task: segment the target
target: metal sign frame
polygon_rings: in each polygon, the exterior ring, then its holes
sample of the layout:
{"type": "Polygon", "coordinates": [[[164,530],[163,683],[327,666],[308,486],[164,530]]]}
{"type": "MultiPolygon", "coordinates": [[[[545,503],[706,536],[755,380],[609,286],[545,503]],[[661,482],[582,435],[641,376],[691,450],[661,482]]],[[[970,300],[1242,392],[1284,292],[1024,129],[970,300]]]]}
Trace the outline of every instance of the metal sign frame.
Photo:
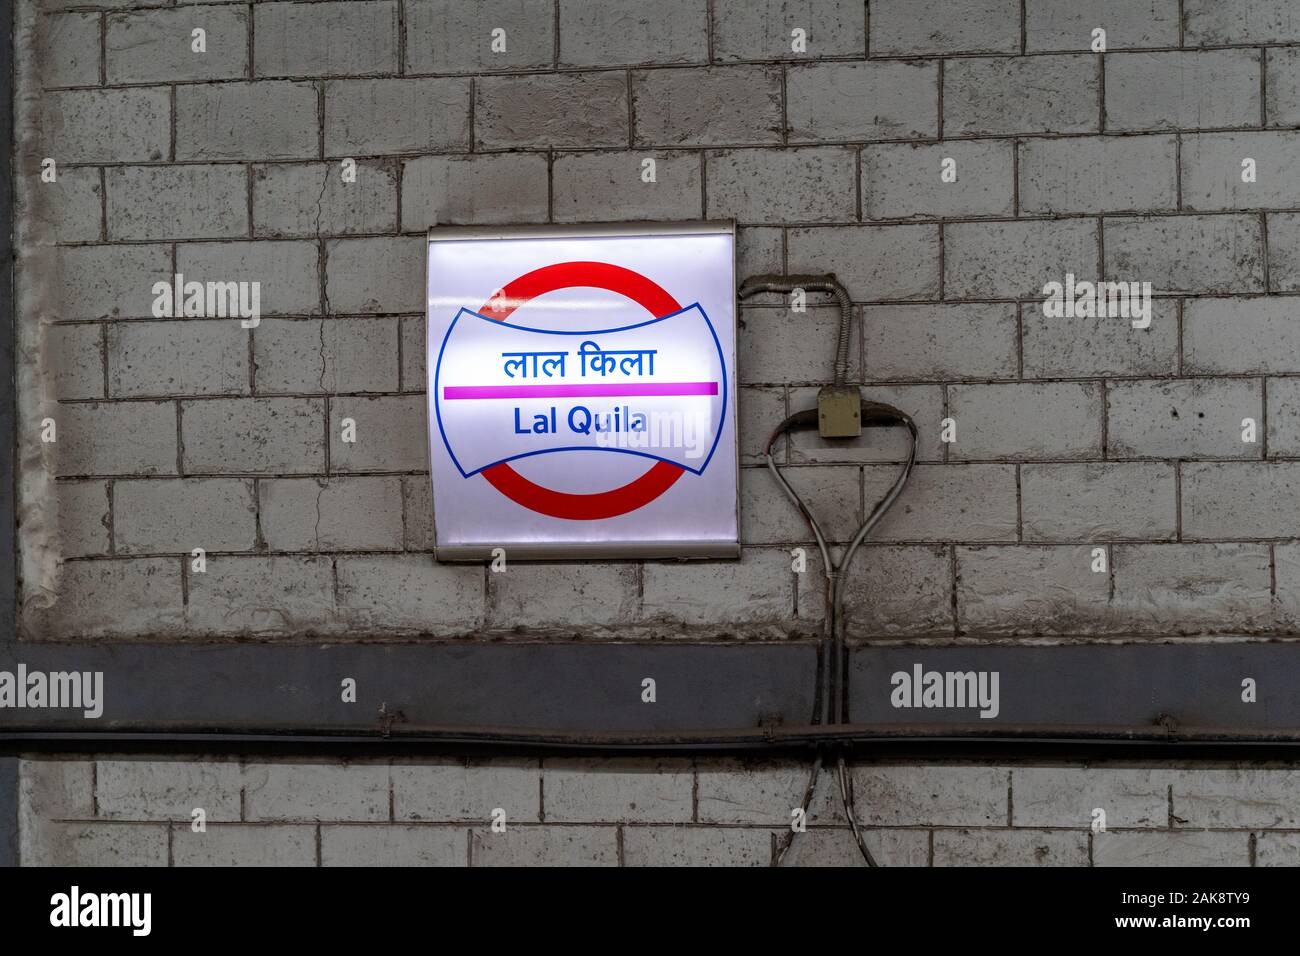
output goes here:
{"type": "MultiPolygon", "coordinates": [[[[734,541],[656,540],[565,542],[502,542],[492,545],[445,543],[439,538],[435,519],[435,557],[440,561],[481,561],[493,557],[496,547],[506,547],[510,557],[523,560],[628,559],[679,558],[698,559],[739,558],[739,483],[740,459],[737,401],[738,378],[734,364],[738,347],[738,301],[735,293],[737,267],[735,222],[731,220],[714,221],[585,223],[556,225],[482,226],[433,226],[425,237],[429,248],[438,243],[495,240],[505,241],[539,239],[607,239],[652,237],[727,236],[731,247],[730,339],[732,348],[730,368],[724,364],[723,375],[729,380],[723,413],[733,424],[729,450],[732,458],[732,518],[736,536],[734,541]]],[[[428,460],[432,475],[435,454],[433,400],[434,362],[425,362],[430,408],[428,460]]],[[[427,351],[431,351],[435,336],[431,295],[426,303],[427,351]]],[[[426,294],[430,293],[428,272],[430,257],[425,249],[426,294]]],[[[431,482],[432,497],[438,498],[437,482],[431,482]]]]}

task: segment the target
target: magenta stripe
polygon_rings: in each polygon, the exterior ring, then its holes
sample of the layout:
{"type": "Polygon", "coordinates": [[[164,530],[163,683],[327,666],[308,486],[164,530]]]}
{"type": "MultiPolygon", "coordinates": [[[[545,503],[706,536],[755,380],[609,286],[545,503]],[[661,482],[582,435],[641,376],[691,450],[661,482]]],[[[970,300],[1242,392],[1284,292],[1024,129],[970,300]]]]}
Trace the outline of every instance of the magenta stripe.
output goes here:
{"type": "Polygon", "coordinates": [[[472,386],[444,386],[443,395],[444,400],[471,399],[516,399],[541,398],[718,395],[718,382],[668,382],[663,383],[583,384],[472,386]]]}

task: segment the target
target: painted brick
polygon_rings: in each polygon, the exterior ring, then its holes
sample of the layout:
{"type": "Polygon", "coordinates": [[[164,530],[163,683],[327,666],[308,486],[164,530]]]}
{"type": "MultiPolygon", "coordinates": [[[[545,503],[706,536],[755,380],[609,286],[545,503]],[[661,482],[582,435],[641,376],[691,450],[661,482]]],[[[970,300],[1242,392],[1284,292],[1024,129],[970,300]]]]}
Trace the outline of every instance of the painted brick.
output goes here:
{"type": "Polygon", "coordinates": [[[1096,132],[1099,128],[1099,78],[1094,55],[1059,55],[1049,56],[955,59],[946,62],[943,83],[945,135],[983,134],[1006,135],[1037,132],[1070,133],[1096,132]]]}
{"type": "Polygon", "coordinates": [[[1013,378],[1017,371],[1017,326],[1015,306],[1010,304],[936,304],[929,305],[869,306],[862,309],[865,346],[867,379],[900,380],[946,380],[966,378],[1013,378]]]}
{"type": "Polygon", "coordinates": [[[49,292],[51,313],[57,318],[67,320],[150,316],[155,297],[151,291],[154,283],[160,280],[172,281],[171,247],[161,244],[122,246],[89,246],[58,248],[53,255],[61,282],[49,292]]]}
{"type": "MultiPolygon", "coordinates": [[[[643,569],[643,600],[641,614],[648,621],[693,625],[787,623],[794,618],[794,584],[790,555],[786,550],[745,547],[738,562],[680,563],[645,562],[643,569]]],[[[742,535],[747,544],[755,541],[748,532],[742,535]]]]}
{"type": "Polygon", "coordinates": [[[666,758],[657,760],[614,758],[581,759],[575,758],[556,758],[543,760],[543,789],[547,821],[559,822],[690,822],[692,815],[693,776],[690,761],[666,758]]]}
{"type": "Polygon", "coordinates": [[[414,316],[401,319],[400,341],[401,349],[401,374],[403,391],[425,391],[427,387],[427,340],[425,320],[423,316],[414,316]]]}
{"type": "MultiPolygon", "coordinates": [[[[790,271],[820,274],[830,271],[844,284],[855,301],[882,301],[938,298],[940,286],[940,246],[939,231],[936,225],[891,225],[793,228],[788,231],[787,238],[790,271]]],[[[709,191],[711,197],[714,189],[713,165],[709,169],[709,191]]]]}
{"type": "Polygon", "coordinates": [[[209,556],[205,573],[190,572],[187,617],[189,629],[198,634],[223,635],[311,635],[330,630],[334,611],[333,580],[329,559],[311,557],[209,556]]]}
{"type": "Polygon", "coordinates": [[[256,510],[252,482],[238,479],[194,479],[160,480],[116,481],[113,493],[114,530],[116,550],[120,553],[187,553],[198,546],[210,552],[251,551],[256,543],[256,510]]]}
{"type": "Polygon", "coordinates": [[[471,831],[472,866],[532,867],[547,866],[618,866],[617,828],[613,826],[601,827],[548,827],[508,827],[504,834],[482,829],[471,831]]]}
{"type": "MultiPolygon", "coordinates": [[[[1176,142],[1173,136],[1081,137],[1027,140],[1019,145],[1019,201],[1023,214],[1083,213],[1160,210],[1174,210],[1178,204],[1178,172],[1176,142]]],[[[1187,163],[1186,142],[1182,162],[1187,163]]]]}
{"type": "Polygon", "coordinates": [[[451,760],[403,764],[395,763],[392,768],[393,810],[394,819],[416,821],[490,821],[497,808],[505,810],[507,827],[515,823],[539,821],[540,813],[540,766],[536,759],[510,759],[479,761],[451,760]]]}
{"type": "MultiPolygon", "coordinates": [[[[126,7],[136,8],[165,6],[170,0],[97,0],[91,5],[82,0],[40,0],[41,8],[46,11],[54,11],[91,6],[108,9],[126,7]]],[[[220,0],[198,0],[198,2],[220,2],[220,0]]]]}
{"type": "MultiPolygon", "coordinates": [[[[795,433],[788,436],[790,463],[845,463],[902,462],[906,460],[911,442],[903,426],[895,425],[890,427],[872,427],[860,441],[848,443],[836,439],[824,440],[815,430],[795,433]]],[[[945,455],[937,425],[944,416],[943,388],[937,385],[873,385],[869,389],[871,400],[892,405],[912,418],[918,424],[917,462],[941,462],[945,455]]],[[[790,389],[789,405],[792,410],[815,407],[820,387],[798,387],[790,389]]],[[[764,421],[764,441],[784,413],[769,415],[764,421]]],[[[775,450],[778,464],[781,460],[779,446],[775,450]]]]}
{"type": "Polygon", "coordinates": [[[97,323],[76,325],[52,325],[45,328],[45,351],[50,390],[56,399],[69,400],[104,397],[104,374],[102,350],[103,327],[97,323]]]}
{"type": "MultiPolygon", "coordinates": [[[[802,807],[810,776],[809,765],[796,761],[777,761],[746,758],[714,758],[702,762],[697,770],[697,802],[700,822],[710,824],[765,826],[787,829],[792,819],[792,810],[802,807]]],[[[823,772],[820,776],[806,815],[809,823],[846,823],[834,775],[823,772]]]]}
{"type": "MultiPolygon", "coordinates": [[[[22,865],[52,865],[55,845],[50,836],[62,836],[62,825],[52,821],[58,818],[88,818],[94,815],[93,761],[84,760],[50,759],[20,759],[18,763],[16,802],[18,862],[22,865]]],[[[66,841],[74,849],[79,841],[66,841]]]]}
{"type": "Polygon", "coordinates": [[[649,9],[639,0],[561,0],[558,9],[560,66],[613,66],[643,63],[703,62],[707,60],[708,8],[702,0],[665,0],[649,9]]]}
{"type": "Polygon", "coordinates": [[[267,319],[256,330],[255,343],[258,391],[262,394],[281,392],[314,393],[388,392],[397,390],[398,380],[397,319],[368,317],[351,319],[267,319]]]}
{"type": "Polygon", "coordinates": [[[1106,31],[1106,48],[1110,50],[1138,47],[1174,47],[1179,45],[1179,0],[1147,0],[1141,4],[1128,0],[1027,0],[1025,7],[1026,49],[1030,52],[1053,51],[1090,51],[1093,43],[1092,30],[1100,27],[1106,31]]]}
{"type": "Polygon", "coordinates": [[[398,10],[396,0],[350,0],[346,2],[329,2],[307,5],[283,2],[261,3],[254,7],[254,69],[258,76],[319,76],[390,73],[396,71],[398,63],[398,10]]]}
{"type": "Polygon", "coordinates": [[[1149,328],[1135,329],[1131,319],[1110,316],[1087,318],[1045,315],[1041,303],[1024,303],[1021,310],[1021,339],[1024,373],[1026,377],[1137,375],[1173,375],[1177,369],[1179,324],[1177,300],[1152,298],[1149,328]]]}
{"type": "Polygon", "coordinates": [[[638,610],[638,577],[635,566],[622,564],[601,565],[592,563],[565,565],[552,563],[528,565],[516,564],[505,573],[491,575],[489,580],[488,623],[499,628],[514,629],[553,628],[575,635],[579,629],[630,623],[638,610]]]}
{"type": "Polygon", "coordinates": [[[1288,509],[1277,508],[1277,502],[1287,501],[1300,494],[1300,463],[1284,462],[1262,462],[1190,463],[1181,465],[1182,486],[1183,532],[1187,538],[1261,538],[1300,536],[1300,518],[1288,509]]]}
{"type": "Polygon", "coordinates": [[[1022,521],[1025,540],[1084,541],[1124,539],[1170,539],[1176,534],[1177,510],[1175,469],[1171,463],[1095,463],[1026,464],[1021,470],[1022,521]]]}
{"type": "MultiPolygon", "coordinates": [[[[1300,622],[1300,548],[1293,544],[1279,544],[1274,546],[1275,595],[1280,625],[1293,631],[1300,622]]],[[[1273,522],[1271,534],[1282,533],[1276,527],[1279,522],[1273,522]]],[[[1270,502],[1269,506],[1274,509],[1276,505],[1270,502]]]]}
{"type": "MultiPolygon", "coordinates": [[[[918,636],[951,635],[953,631],[951,561],[947,546],[892,546],[870,545],[860,549],[842,584],[844,625],[850,637],[890,638],[918,636]]],[[[825,599],[820,558],[813,553],[809,555],[809,571],[798,576],[800,620],[823,621],[825,612],[825,599]]]]}
{"type": "Polygon", "coordinates": [[[359,763],[341,764],[254,763],[244,769],[245,815],[249,821],[276,820],[322,820],[375,821],[389,819],[389,767],[385,764],[359,763]]]}
{"type": "Polygon", "coordinates": [[[1202,52],[1117,53],[1106,58],[1105,104],[1107,129],[1113,131],[1156,129],[1193,129],[1258,126],[1260,121],[1260,53],[1253,50],[1222,50],[1202,52]]]}
{"type": "Polygon", "coordinates": [[[399,168],[393,164],[362,161],[357,163],[355,183],[342,180],[340,165],[335,163],[267,165],[253,167],[253,233],[259,237],[281,238],[360,233],[390,232],[396,226],[399,168]]]}
{"type": "Polygon", "coordinates": [[[504,153],[469,156],[430,156],[404,161],[402,171],[402,226],[405,231],[421,230],[439,224],[484,224],[547,221],[549,196],[547,158],[541,153],[504,153]]]}
{"type": "MultiPolygon", "coordinates": [[[[865,867],[866,863],[850,830],[845,829],[811,829],[797,836],[780,864],[787,867],[865,867]]],[[[917,829],[863,829],[862,835],[875,860],[882,866],[924,867],[928,865],[929,853],[929,831],[917,829]]],[[[777,839],[785,838],[783,833],[777,839]]]]}
{"type": "Polygon", "coordinates": [[[1014,147],[1010,143],[994,141],[953,141],[934,145],[906,144],[871,145],[863,148],[861,156],[861,185],[863,217],[867,219],[956,218],[987,216],[1010,216],[1013,211],[1014,183],[1014,147]],[[940,178],[947,160],[955,162],[956,182],[945,182],[940,178]]]}
{"type": "Polygon", "coordinates": [[[212,321],[197,320],[114,323],[107,330],[108,383],[110,395],[115,398],[130,397],[220,394],[243,394],[249,391],[248,332],[241,328],[238,319],[212,321]]]}
{"type": "Polygon", "coordinates": [[[1275,126],[1300,126],[1300,48],[1270,48],[1266,54],[1265,109],[1268,124],[1275,126]]]}
{"type": "Polygon", "coordinates": [[[733,218],[748,224],[846,220],[855,218],[855,155],[851,149],[827,147],[793,150],[725,150],[706,154],[708,188],[706,213],[709,218],[733,218]]]}
{"type": "Polygon", "coordinates": [[[1105,812],[1105,825],[1109,828],[1163,828],[1168,822],[1168,789],[1175,776],[1168,771],[1150,768],[1124,768],[1101,766],[1084,769],[1069,767],[1018,767],[1011,770],[1013,801],[1012,823],[1016,826],[1063,826],[1087,828],[1094,824],[1093,811],[1098,808],[1105,812]]]}
{"type": "Polygon", "coordinates": [[[475,129],[478,145],[488,148],[626,146],[628,139],[627,87],[624,75],[613,73],[567,73],[518,77],[502,76],[480,77],[476,84],[475,129]]]}
{"type": "Polygon", "coordinates": [[[867,765],[852,768],[852,778],[856,805],[861,821],[873,826],[899,826],[930,825],[953,826],[985,826],[1006,824],[1008,787],[1007,772],[999,768],[967,766],[909,766],[867,765]]]}
{"type": "Polygon", "coordinates": [[[466,829],[453,827],[352,825],[321,827],[321,865],[353,867],[458,867],[468,865],[468,838],[466,829]]]}
{"type": "Polygon", "coordinates": [[[427,475],[409,476],[402,477],[404,504],[405,526],[405,546],[408,550],[419,551],[432,551],[435,543],[433,520],[431,478],[427,475]]]}
{"type": "Polygon", "coordinates": [[[603,153],[589,152],[557,156],[553,165],[554,219],[558,222],[585,222],[606,219],[631,220],[688,220],[700,218],[703,206],[700,157],[695,153],[661,153],[648,157],[639,152],[603,153]],[[643,180],[643,159],[654,160],[655,182],[643,180]]]}
{"type": "Polygon", "coordinates": [[[184,403],[181,416],[184,463],[187,472],[206,474],[257,474],[316,473],[323,469],[325,458],[325,433],[324,402],[317,399],[281,398],[256,398],[252,399],[216,399],[184,403]]]}
{"type": "Polygon", "coordinates": [[[1262,386],[1258,381],[1197,379],[1178,381],[1128,381],[1111,383],[1107,391],[1108,448],[1111,455],[1121,457],[1216,457],[1259,458],[1262,453],[1262,432],[1254,443],[1242,442],[1242,421],[1249,417],[1259,424],[1262,413],[1262,386]]]}
{"type": "Polygon", "coordinates": [[[181,561],[172,557],[124,560],[65,562],[62,567],[59,582],[60,596],[54,605],[42,614],[46,633],[64,638],[131,637],[164,635],[175,631],[182,621],[181,561]]]}
{"type": "Polygon", "coordinates": [[[191,238],[232,238],[246,235],[248,230],[247,201],[247,172],[239,166],[176,166],[172,167],[117,167],[106,170],[106,211],[109,238],[147,240],[191,238]]]}
{"type": "Polygon", "coordinates": [[[138,821],[173,820],[190,824],[194,808],[201,808],[208,822],[240,820],[240,768],[237,762],[170,760],[101,760],[96,762],[96,780],[95,793],[97,813],[100,818],[138,821]]]}
{"type": "Polygon", "coordinates": [[[1276,292],[1300,292],[1300,214],[1277,213],[1267,216],[1268,233],[1269,289],[1276,292]]]}
{"type": "MultiPolygon", "coordinates": [[[[861,520],[859,497],[861,484],[860,469],[855,466],[802,466],[782,468],[782,474],[804,500],[818,520],[827,539],[836,542],[848,541],[861,520]]],[[[741,503],[741,539],[746,544],[812,544],[815,536],[766,468],[746,468],[741,471],[740,483],[741,503]]],[[[716,595],[711,591],[709,601],[716,601],[716,595]]],[[[684,568],[688,574],[697,572],[684,568]]]]}
{"type": "Polygon", "coordinates": [[[1292,207],[1300,205],[1300,186],[1296,186],[1293,170],[1300,161],[1300,141],[1291,133],[1254,132],[1250,133],[1207,133],[1183,137],[1181,158],[1183,203],[1189,209],[1213,211],[1273,207],[1292,207]],[[1242,182],[1244,158],[1255,160],[1256,182],[1242,182]]]}
{"type": "Polygon", "coordinates": [[[47,88],[73,86],[95,86],[99,84],[101,54],[100,39],[100,17],[93,13],[67,13],[49,16],[45,21],[47,31],[44,41],[44,52],[51,55],[43,56],[40,65],[42,87],[47,88]]]}
{"type": "Polygon", "coordinates": [[[1173,814],[1179,827],[1193,828],[1277,828],[1294,829],[1300,826],[1300,773],[1292,769],[1221,769],[1204,768],[1194,771],[1176,771],[1171,774],[1173,814]]]}
{"type": "MultiPolygon", "coordinates": [[[[873,540],[881,541],[1012,541],[1016,535],[1015,466],[996,464],[959,465],[922,465],[915,466],[909,482],[896,502],[872,533],[873,540]]],[[[888,465],[864,467],[865,501],[873,503],[882,499],[895,479],[898,469],[888,465]]]]}
{"type": "Polygon", "coordinates": [[[1149,281],[1155,290],[1164,292],[1219,293],[1263,291],[1264,287],[1264,255],[1260,220],[1257,216],[1234,215],[1189,216],[1105,219],[1106,278],[1110,280],[1149,281]]]}
{"type": "Polygon", "coordinates": [[[1245,866],[1249,864],[1248,834],[1225,832],[1107,832],[1094,836],[1093,865],[1141,867],[1170,866],[1245,866]]]}
{"type": "Polygon", "coordinates": [[[1206,298],[1187,301],[1184,309],[1183,348],[1185,370],[1192,373],[1226,374],[1243,373],[1288,373],[1300,371],[1300,343],[1294,335],[1294,309],[1290,299],[1248,298],[1206,298]]]}
{"type": "Polygon", "coordinates": [[[1098,264],[1098,228],[1096,222],[1081,219],[1014,222],[950,223],[944,227],[944,290],[946,297],[987,298],[1041,297],[1043,285],[1050,281],[1062,282],[1070,272],[1080,281],[1096,279],[1098,264]]]}
{"type": "Polygon", "coordinates": [[[1272,621],[1269,547],[1263,544],[1120,544],[1114,548],[1115,605],[1133,630],[1152,632],[1163,636],[1176,633],[1250,632],[1268,627],[1272,621]]]}
{"type": "Polygon", "coordinates": [[[938,68],[933,62],[890,61],[840,64],[825,63],[794,67],[788,71],[786,83],[786,112],[791,143],[857,139],[907,139],[937,136],[938,130],[938,68]]]}
{"type": "Polygon", "coordinates": [[[177,269],[187,280],[259,282],[259,310],[262,316],[278,314],[311,314],[320,312],[319,253],[316,244],[303,241],[254,241],[246,242],[178,243],[176,257],[177,269]]]}
{"type": "Polygon", "coordinates": [[[1293,867],[1300,864],[1300,834],[1292,833],[1261,833],[1257,836],[1254,865],[1258,867],[1287,866],[1293,867]]]}
{"type": "Polygon", "coordinates": [[[667,826],[625,828],[623,835],[623,865],[659,867],[672,866],[715,866],[738,867],[771,866],[773,842],[770,831],[745,828],[723,828],[667,826]]]}
{"type": "MultiPolygon", "coordinates": [[[[764,462],[763,451],[775,425],[786,417],[786,406],[784,388],[745,387],[738,390],[737,398],[737,415],[741,464],[760,464],[764,462]]],[[[784,461],[784,454],[778,449],[773,449],[778,462],[784,461]]]]}
{"type": "Polygon", "coordinates": [[[1268,434],[1269,456],[1282,457],[1300,457],[1300,379],[1274,379],[1267,382],[1268,434]]]}
{"type": "Polygon", "coordinates": [[[248,9],[232,5],[203,9],[151,10],[107,15],[105,22],[105,73],[109,85],[138,83],[240,79],[247,73],[249,41],[248,9]],[[200,53],[193,49],[195,29],[203,29],[205,49],[200,53]]]}
{"type": "Polygon", "coordinates": [[[426,634],[460,636],[479,626],[483,616],[483,572],[481,567],[437,564],[427,555],[382,555],[369,557],[340,557],[337,561],[339,613],[353,634],[360,628],[426,634]]]}
{"type": "Polygon", "coordinates": [[[128,403],[91,403],[60,406],[55,416],[58,432],[58,472],[60,476],[87,475],[159,475],[176,474],[176,406],[169,402],[132,402],[128,403]]]}
{"type": "Polygon", "coordinates": [[[866,47],[865,26],[862,6],[854,0],[714,0],[713,9],[714,56],[719,61],[742,59],[794,59],[842,56],[864,56],[866,47]],[[793,53],[791,31],[796,28],[803,29],[806,37],[807,53],[793,53]]]}
{"type": "Polygon", "coordinates": [[[330,402],[330,461],[332,469],[339,472],[391,471],[412,471],[426,468],[428,463],[427,406],[423,395],[367,398],[357,397],[334,398],[330,402]],[[341,425],[346,417],[355,421],[356,442],[343,442],[341,425]]]}
{"type": "Polygon", "coordinates": [[[24,852],[23,864],[28,866],[95,867],[122,866],[166,866],[168,859],[168,837],[166,825],[156,825],[57,822],[48,824],[31,853],[24,852]]]}
{"type": "Polygon", "coordinates": [[[956,420],[956,441],[950,445],[950,456],[959,459],[1039,459],[1099,457],[1102,451],[1103,433],[1103,389],[1099,383],[1008,383],[985,385],[957,385],[949,389],[949,415],[956,420]]]}
{"type": "Polygon", "coordinates": [[[59,482],[56,487],[58,503],[58,533],[64,557],[80,557],[106,554],[109,550],[109,530],[110,525],[109,504],[106,481],[78,481],[74,482],[59,482]]]}
{"type": "Polygon", "coordinates": [[[331,240],[326,243],[326,285],[327,301],[332,311],[343,313],[420,312],[425,308],[424,259],[427,250],[425,236],[413,237],[384,237],[331,240]]]}
{"type": "Polygon", "coordinates": [[[1089,866],[1088,837],[1086,832],[1043,830],[1007,830],[958,829],[934,831],[934,866],[978,867],[983,866],[1089,866]]]}
{"type": "Polygon", "coordinates": [[[1092,571],[1092,549],[1086,546],[957,548],[957,610],[960,633],[995,634],[1045,634],[1106,633],[1110,619],[1108,574],[1092,571]]]}
{"type": "Polygon", "coordinates": [[[48,211],[48,222],[56,242],[94,242],[102,239],[102,193],[99,169],[83,167],[59,168],[57,181],[53,183],[42,183],[40,196],[48,211]]]}
{"type": "Polygon", "coordinates": [[[326,156],[347,156],[426,151],[463,150],[470,146],[470,85],[467,79],[457,78],[333,80],[324,85],[324,151],[326,156]]]}
{"type": "Polygon", "coordinates": [[[173,830],[172,856],[174,866],[230,867],[241,866],[280,867],[293,866],[314,866],[316,862],[315,828],[308,826],[259,826],[217,825],[208,827],[204,833],[194,833],[187,827],[178,827],[173,830]]]}
{"type": "Polygon", "coordinates": [[[267,547],[274,551],[402,550],[403,544],[401,479],[397,477],[367,476],[344,478],[267,479],[260,482],[258,498],[260,527],[267,547]]]}
{"type": "MultiPolygon", "coordinates": [[[[836,352],[840,319],[840,309],[812,307],[799,314],[783,308],[743,308],[740,315],[737,366],[740,383],[784,384],[791,382],[809,382],[824,383],[830,379],[836,352]]],[[[855,332],[851,324],[849,358],[849,381],[861,379],[855,332]]],[[[769,422],[768,427],[774,427],[778,422],[769,422]]]]}
{"type": "Polygon", "coordinates": [[[316,158],[319,144],[316,120],[317,94],[313,84],[282,81],[181,86],[177,88],[176,123],[177,159],[261,159],[316,158]]]}
{"type": "Polygon", "coordinates": [[[632,110],[635,124],[634,141],[637,145],[679,146],[709,146],[777,144],[781,142],[783,126],[781,73],[773,68],[758,66],[736,66],[705,69],[661,69],[634,73],[632,80],[632,110]]]}
{"type": "Polygon", "coordinates": [[[1212,0],[1185,0],[1185,41],[1190,45],[1215,45],[1235,43],[1300,41],[1300,20],[1293,6],[1285,0],[1229,0],[1223,3],[1212,0]]]}
{"type": "Polygon", "coordinates": [[[873,55],[895,55],[1017,52],[1020,47],[1020,0],[880,0],[876,0],[870,11],[870,48],[873,55]]]}
{"type": "Polygon", "coordinates": [[[41,126],[44,149],[61,163],[132,162],[150,162],[166,158],[171,142],[170,111],[172,107],[167,87],[114,90],[81,90],[46,93],[42,98],[43,111],[41,126]]]}
{"type": "Polygon", "coordinates": [[[554,5],[552,0],[485,0],[472,4],[451,0],[408,0],[405,4],[405,66],[408,73],[476,72],[546,67],[552,65],[554,54],[554,5]],[[497,51],[492,49],[495,29],[505,30],[506,49],[497,51]]]}
{"type": "MultiPolygon", "coordinates": [[[[741,227],[736,230],[737,277],[743,277],[763,273],[784,272],[784,229],[772,227],[741,227]]],[[[771,295],[756,297],[755,302],[772,300],[771,295]]]]}

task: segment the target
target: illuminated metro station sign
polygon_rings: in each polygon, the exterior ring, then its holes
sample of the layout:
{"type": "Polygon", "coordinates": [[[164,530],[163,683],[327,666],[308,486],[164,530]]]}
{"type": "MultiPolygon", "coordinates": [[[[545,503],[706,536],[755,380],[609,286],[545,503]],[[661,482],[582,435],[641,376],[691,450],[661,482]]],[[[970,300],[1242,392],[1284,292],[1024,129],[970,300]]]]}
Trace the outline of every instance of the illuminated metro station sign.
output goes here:
{"type": "Polygon", "coordinates": [[[735,363],[734,230],[730,222],[670,225],[489,228],[449,227],[431,229],[428,242],[427,349],[430,450],[437,556],[447,560],[480,559],[500,548],[519,558],[612,557],[726,557],[738,555],[735,363]]]}

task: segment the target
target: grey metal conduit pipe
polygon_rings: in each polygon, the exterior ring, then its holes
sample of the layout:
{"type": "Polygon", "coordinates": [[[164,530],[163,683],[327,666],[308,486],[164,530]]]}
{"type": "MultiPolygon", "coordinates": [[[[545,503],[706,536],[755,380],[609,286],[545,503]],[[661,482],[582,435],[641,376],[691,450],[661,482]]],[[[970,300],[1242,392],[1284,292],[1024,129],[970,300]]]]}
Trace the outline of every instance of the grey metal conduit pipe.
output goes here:
{"type": "Polygon", "coordinates": [[[839,301],[841,313],[833,372],[833,383],[838,386],[844,385],[847,379],[850,335],[851,301],[846,289],[839,283],[834,274],[817,275],[809,274],[781,275],[772,274],[761,274],[744,279],[738,291],[738,298],[742,300],[756,294],[768,292],[788,294],[797,289],[830,293],[835,295],[839,301]]]}
{"type": "MultiPolygon", "coordinates": [[[[892,406],[862,399],[857,387],[846,385],[851,309],[848,293],[833,275],[760,275],[744,281],[737,294],[740,300],[760,292],[789,292],[799,289],[833,292],[841,303],[841,317],[834,372],[834,384],[823,389],[818,398],[818,408],[793,413],[778,425],[765,446],[764,454],[769,471],[804,518],[814,536],[822,557],[826,591],[822,665],[819,674],[819,707],[813,722],[833,725],[848,718],[843,711],[845,691],[845,654],[842,603],[843,578],[865,537],[891,507],[904,488],[915,461],[918,434],[912,418],[892,406]],[[861,523],[839,560],[835,560],[815,516],[781,473],[772,454],[774,444],[791,431],[818,429],[825,438],[853,437],[865,426],[884,427],[903,425],[910,436],[908,457],[891,488],[861,523]],[[843,412],[845,400],[851,404],[852,422],[827,423],[836,414],[828,399],[843,412]]],[[[877,865],[859,828],[847,768],[842,751],[833,751],[842,804],[859,850],[869,866],[877,865]]],[[[826,754],[819,748],[805,791],[803,809],[807,813],[826,754]]],[[[792,843],[793,832],[778,853],[778,866],[792,843]]]]}

